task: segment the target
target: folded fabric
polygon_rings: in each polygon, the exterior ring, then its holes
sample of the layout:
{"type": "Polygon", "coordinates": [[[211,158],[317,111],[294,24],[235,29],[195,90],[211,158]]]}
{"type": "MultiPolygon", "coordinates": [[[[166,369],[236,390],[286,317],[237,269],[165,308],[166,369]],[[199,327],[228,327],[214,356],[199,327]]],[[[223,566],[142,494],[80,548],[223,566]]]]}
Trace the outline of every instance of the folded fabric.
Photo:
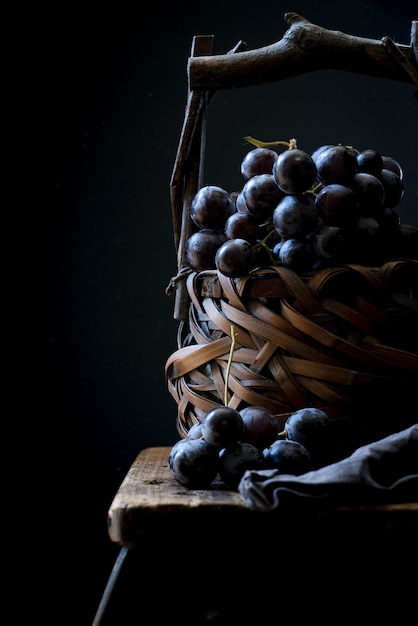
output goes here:
{"type": "Polygon", "coordinates": [[[418,423],[409,428],[359,448],[345,459],[301,475],[279,474],[277,469],[252,471],[247,469],[237,488],[250,508],[265,511],[291,506],[311,507],[329,505],[394,503],[395,502],[418,502],[418,423]]]}

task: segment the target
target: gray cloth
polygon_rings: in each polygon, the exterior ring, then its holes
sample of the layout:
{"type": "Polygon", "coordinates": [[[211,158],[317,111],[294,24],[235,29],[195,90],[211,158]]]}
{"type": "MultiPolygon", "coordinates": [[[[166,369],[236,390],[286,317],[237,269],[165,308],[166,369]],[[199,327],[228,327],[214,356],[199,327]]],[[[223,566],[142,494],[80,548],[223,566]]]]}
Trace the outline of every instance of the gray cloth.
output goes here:
{"type": "Polygon", "coordinates": [[[277,469],[261,470],[246,470],[237,488],[251,509],[266,511],[298,506],[311,507],[329,505],[364,504],[379,504],[399,502],[418,502],[418,423],[404,430],[359,448],[347,458],[313,471],[298,476],[287,474],[279,474],[277,469]]]}

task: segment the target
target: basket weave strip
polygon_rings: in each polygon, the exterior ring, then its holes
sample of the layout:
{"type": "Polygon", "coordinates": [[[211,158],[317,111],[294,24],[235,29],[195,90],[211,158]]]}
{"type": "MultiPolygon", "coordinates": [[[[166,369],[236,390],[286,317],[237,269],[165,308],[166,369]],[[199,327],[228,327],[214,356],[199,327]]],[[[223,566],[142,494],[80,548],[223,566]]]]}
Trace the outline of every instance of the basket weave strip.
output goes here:
{"type": "Polygon", "coordinates": [[[326,347],[331,349],[339,354],[348,356],[357,361],[373,366],[381,366],[385,365],[385,360],[371,353],[360,346],[344,338],[330,332],[298,312],[287,302],[282,302],[281,307],[281,311],[284,318],[309,336],[314,338],[326,347]]]}
{"type": "Polygon", "coordinates": [[[403,296],[394,294],[394,300],[396,304],[396,309],[390,314],[378,308],[361,296],[356,297],[356,303],[357,309],[376,324],[376,334],[379,333],[386,338],[385,342],[390,344],[396,341],[401,345],[408,347],[412,345],[418,345],[418,327],[411,324],[410,321],[413,316],[407,314],[409,308],[412,313],[418,314],[418,309],[414,311],[414,308],[410,306],[413,300],[403,296]]]}

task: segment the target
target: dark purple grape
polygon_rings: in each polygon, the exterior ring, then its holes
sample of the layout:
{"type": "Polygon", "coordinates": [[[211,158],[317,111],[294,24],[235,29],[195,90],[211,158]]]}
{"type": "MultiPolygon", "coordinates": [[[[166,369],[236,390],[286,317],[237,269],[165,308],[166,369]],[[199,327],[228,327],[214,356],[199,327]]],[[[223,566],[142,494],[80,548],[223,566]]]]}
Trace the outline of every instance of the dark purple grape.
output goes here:
{"type": "Polygon", "coordinates": [[[383,160],[381,155],[376,151],[372,149],[366,149],[358,154],[357,156],[358,172],[365,172],[377,176],[379,175],[381,170],[383,167],[383,160]]]}
{"type": "Polygon", "coordinates": [[[218,449],[226,447],[240,440],[243,430],[243,421],[239,412],[230,407],[220,406],[209,411],[201,422],[202,426],[202,435],[207,442],[218,449]]]}
{"type": "Polygon", "coordinates": [[[177,453],[182,445],[185,443],[186,439],[180,439],[172,446],[169,452],[168,461],[168,465],[171,472],[172,472],[174,458],[177,453]]]}
{"type": "Polygon", "coordinates": [[[387,169],[393,172],[398,175],[401,180],[403,180],[403,170],[399,162],[393,158],[389,156],[383,155],[382,158],[383,164],[382,169],[387,169]]]}
{"type": "Polygon", "coordinates": [[[215,266],[217,270],[227,277],[240,277],[245,276],[250,272],[253,267],[253,262],[254,256],[252,247],[250,243],[244,239],[235,238],[237,239],[228,240],[220,246],[215,255],[215,266]]]}
{"type": "Polygon", "coordinates": [[[263,449],[271,444],[277,438],[278,432],[278,426],[277,421],[272,411],[265,407],[259,406],[248,406],[239,411],[243,420],[243,433],[241,439],[244,442],[250,443],[260,449],[263,449]]]}
{"type": "Polygon", "coordinates": [[[279,439],[274,441],[271,445],[263,450],[263,454],[265,461],[266,469],[277,469],[280,474],[302,475],[312,469],[312,461],[311,456],[307,449],[300,443],[294,440],[286,439],[279,439]]]}
{"type": "Polygon", "coordinates": [[[383,168],[380,173],[379,177],[384,189],[385,198],[384,203],[385,207],[393,208],[399,204],[404,194],[404,187],[402,179],[395,173],[389,169],[383,168]]]}
{"type": "Polygon", "coordinates": [[[297,238],[301,239],[308,235],[316,226],[318,219],[318,215],[313,196],[306,194],[301,194],[297,195],[286,195],[278,204],[274,210],[272,218],[274,227],[280,236],[284,239],[297,238]]]}
{"type": "Polygon", "coordinates": [[[315,200],[316,209],[319,216],[325,224],[336,226],[342,226],[351,227],[356,223],[359,217],[359,206],[357,197],[352,188],[336,183],[323,187],[318,193],[315,200]]]}
{"type": "Polygon", "coordinates": [[[279,240],[273,247],[272,252],[273,258],[277,261],[281,260],[280,259],[280,250],[285,240],[279,240]]]}
{"type": "Polygon", "coordinates": [[[237,212],[242,213],[249,213],[249,211],[244,198],[243,190],[241,190],[241,191],[237,196],[235,201],[236,207],[237,212]]]}
{"type": "Polygon", "coordinates": [[[187,434],[187,438],[192,439],[198,439],[203,437],[202,431],[202,427],[201,422],[195,422],[190,428],[187,434]]]}
{"type": "Polygon", "coordinates": [[[206,489],[218,474],[218,469],[219,459],[218,450],[202,439],[192,439],[186,438],[173,446],[169,458],[169,468],[171,473],[180,484],[190,489],[206,489]]]}
{"type": "Polygon", "coordinates": [[[200,188],[193,198],[190,209],[190,216],[194,223],[201,229],[223,230],[227,219],[231,215],[236,211],[235,202],[229,193],[221,187],[211,185],[200,188]]]}
{"type": "Polygon", "coordinates": [[[324,224],[316,230],[310,239],[313,250],[316,256],[325,266],[331,264],[349,262],[349,258],[352,247],[353,236],[351,231],[343,227],[324,224]]]}
{"type": "Polygon", "coordinates": [[[313,151],[315,152],[312,152],[311,157],[315,164],[316,165],[319,154],[326,148],[330,147],[333,144],[325,144],[321,146],[320,146],[313,151]]]}
{"type": "Polygon", "coordinates": [[[353,178],[351,186],[356,195],[361,215],[368,217],[374,217],[377,219],[382,215],[385,199],[385,190],[383,184],[376,176],[366,172],[358,172],[353,178]]]}
{"type": "Polygon", "coordinates": [[[278,153],[271,149],[263,147],[255,148],[247,153],[244,157],[241,163],[241,175],[247,180],[256,175],[265,174],[272,174],[273,166],[278,157],[278,153]]]}
{"type": "Polygon", "coordinates": [[[311,270],[316,259],[311,244],[308,240],[293,239],[289,239],[284,241],[279,250],[279,259],[283,266],[296,272],[300,273],[311,270]]]}
{"type": "Polygon", "coordinates": [[[201,271],[207,269],[215,269],[215,257],[217,251],[223,243],[227,241],[226,235],[222,232],[209,229],[203,229],[192,234],[186,242],[185,247],[185,259],[190,268],[195,271],[201,271]]]}
{"type": "Polygon", "coordinates": [[[270,218],[275,208],[284,195],[284,192],[280,190],[275,181],[272,174],[262,174],[251,177],[245,184],[242,190],[244,201],[248,212],[255,217],[258,221],[270,218]]]}
{"type": "Polygon", "coordinates": [[[286,150],[279,155],[273,167],[273,176],[276,183],[282,191],[288,194],[300,194],[311,188],[317,179],[316,165],[309,154],[299,149],[295,148],[286,150]]]}
{"type": "Polygon", "coordinates": [[[223,449],[219,453],[219,473],[220,477],[229,488],[236,489],[242,477],[247,470],[260,470],[265,469],[265,463],[263,454],[261,450],[249,443],[239,441],[223,449]]]}
{"type": "Polygon", "coordinates": [[[344,145],[339,144],[330,146],[321,151],[316,158],[317,177],[324,186],[336,183],[349,186],[358,169],[356,154],[344,145]]]}
{"type": "Polygon", "coordinates": [[[255,243],[259,235],[259,225],[256,219],[248,213],[240,212],[236,212],[227,219],[224,230],[226,237],[231,240],[234,239],[245,239],[251,244],[255,243]]]}
{"type": "Polygon", "coordinates": [[[298,410],[291,414],[287,419],[285,423],[284,429],[287,438],[298,442],[304,446],[309,452],[312,458],[323,448],[327,446],[329,442],[330,424],[330,419],[327,413],[320,409],[311,407],[307,407],[298,410]]]}

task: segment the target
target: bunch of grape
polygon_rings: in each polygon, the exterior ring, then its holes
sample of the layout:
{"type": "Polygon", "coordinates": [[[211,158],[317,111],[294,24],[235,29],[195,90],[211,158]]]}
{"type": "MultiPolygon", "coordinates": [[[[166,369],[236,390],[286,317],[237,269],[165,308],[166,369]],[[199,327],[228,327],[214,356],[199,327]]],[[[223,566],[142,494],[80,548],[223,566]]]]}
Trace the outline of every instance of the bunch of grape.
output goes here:
{"type": "Polygon", "coordinates": [[[199,189],[192,200],[189,214],[196,229],[186,242],[185,259],[190,268],[195,271],[214,269],[229,277],[240,277],[263,265],[280,265],[301,273],[346,263],[356,263],[374,267],[395,258],[418,258],[418,228],[402,222],[396,210],[404,195],[403,171],[399,162],[372,149],[359,150],[341,144],[323,145],[310,154],[298,148],[295,140],[265,143],[246,138],[256,146],[247,153],[241,163],[241,173],[244,179],[243,188],[238,192],[230,193],[218,186],[208,185],[199,189]],[[280,152],[273,148],[279,145],[286,145],[286,149],[280,152]]]}
{"type": "Polygon", "coordinates": [[[287,418],[283,431],[279,432],[276,418],[270,410],[261,406],[248,406],[238,411],[228,406],[219,406],[208,412],[201,421],[195,424],[189,431],[187,437],[176,442],[171,448],[168,461],[170,472],[179,483],[190,489],[205,489],[218,477],[228,488],[237,489],[241,479],[247,470],[275,469],[280,474],[300,475],[321,464],[321,455],[327,445],[330,421],[328,415],[322,410],[309,407],[297,410],[287,418]]]}

